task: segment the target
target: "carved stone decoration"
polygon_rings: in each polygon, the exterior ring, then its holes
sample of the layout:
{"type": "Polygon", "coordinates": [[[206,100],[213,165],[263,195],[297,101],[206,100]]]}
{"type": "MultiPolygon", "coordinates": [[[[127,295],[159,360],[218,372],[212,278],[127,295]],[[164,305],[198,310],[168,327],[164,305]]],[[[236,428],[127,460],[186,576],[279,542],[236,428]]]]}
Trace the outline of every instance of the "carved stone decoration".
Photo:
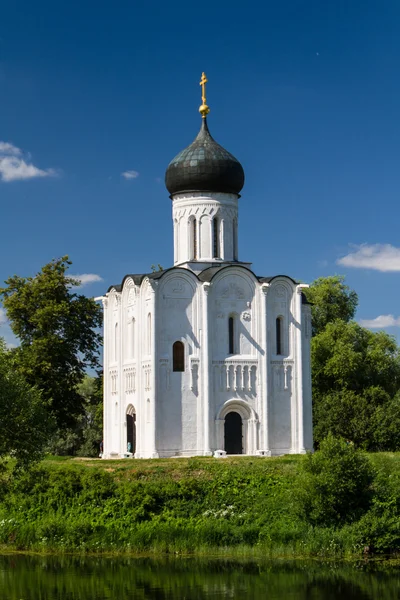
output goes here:
{"type": "Polygon", "coordinates": [[[243,299],[245,298],[245,294],[243,289],[237,284],[233,282],[232,282],[224,288],[221,295],[222,298],[230,298],[243,299]]]}
{"type": "Polygon", "coordinates": [[[190,388],[196,396],[198,393],[198,387],[199,365],[199,359],[197,358],[192,358],[190,364],[190,388]]]}
{"type": "Polygon", "coordinates": [[[179,281],[174,282],[174,285],[172,289],[172,293],[175,294],[181,294],[185,291],[185,287],[183,283],[184,282],[177,280],[179,281]]]}
{"type": "Polygon", "coordinates": [[[286,298],[286,288],[282,285],[278,285],[275,290],[276,297],[281,299],[286,298]]]}
{"type": "Polygon", "coordinates": [[[167,358],[161,358],[159,362],[160,366],[161,374],[163,374],[164,387],[165,391],[170,389],[170,374],[169,359],[167,358]]]}
{"type": "Polygon", "coordinates": [[[128,306],[131,306],[135,304],[136,300],[136,291],[134,287],[132,287],[129,289],[128,300],[128,306]]]}
{"type": "Polygon", "coordinates": [[[249,321],[251,320],[251,316],[250,312],[246,311],[242,313],[242,319],[245,321],[249,321]]]}
{"type": "Polygon", "coordinates": [[[178,299],[181,298],[190,299],[193,295],[193,291],[190,285],[182,278],[175,278],[166,283],[163,289],[163,299],[174,298],[178,299]]]}

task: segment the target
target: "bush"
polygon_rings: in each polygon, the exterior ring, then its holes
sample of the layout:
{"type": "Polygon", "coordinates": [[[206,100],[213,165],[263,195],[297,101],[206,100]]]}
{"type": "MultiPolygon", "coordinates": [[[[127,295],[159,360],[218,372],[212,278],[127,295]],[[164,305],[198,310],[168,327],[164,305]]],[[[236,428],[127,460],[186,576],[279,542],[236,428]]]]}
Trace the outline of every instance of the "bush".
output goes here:
{"type": "Polygon", "coordinates": [[[313,454],[309,454],[301,465],[296,492],[296,503],[299,511],[304,519],[313,525],[330,526],[336,526],[357,520],[367,511],[371,503],[372,495],[372,485],[375,473],[372,465],[368,457],[341,438],[336,438],[330,434],[321,442],[320,450],[313,454]]]}

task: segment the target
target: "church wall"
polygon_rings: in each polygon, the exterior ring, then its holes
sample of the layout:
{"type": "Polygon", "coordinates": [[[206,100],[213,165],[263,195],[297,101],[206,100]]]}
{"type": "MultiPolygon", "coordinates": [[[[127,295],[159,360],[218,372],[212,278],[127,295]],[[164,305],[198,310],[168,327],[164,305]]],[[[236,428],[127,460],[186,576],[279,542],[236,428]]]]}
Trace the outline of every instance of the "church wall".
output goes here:
{"type": "Polygon", "coordinates": [[[198,427],[197,418],[199,341],[197,281],[195,277],[181,272],[163,276],[158,293],[159,327],[159,357],[157,403],[157,450],[162,455],[173,455],[185,452],[189,454],[195,453],[197,449],[197,433],[198,427]],[[184,372],[173,370],[173,345],[176,341],[184,344],[184,372]]]}
{"type": "Polygon", "coordinates": [[[295,403],[296,399],[295,376],[295,332],[294,328],[295,288],[292,282],[286,278],[278,278],[273,280],[267,298],[267,328],[268,350],[268,380],[269,384],[268,395],[269,417],[269,437],[271,451],[290,451],[292,447],[295,424],[294,419],[296,412],[295,403]],[[276,324],[277,317],[281,319],[282,329],[280,354],[278,354],[276,324]]]}
{"type": "Polygon", "coordinates": [[[127,451],[127,412],[132,415],[134,412],[136,419],[136,450],[140,449],[142,439],[141,424],[141,407],[139,401],[139,393],[138,350],[141,325],[139,309],[140,303],[140,290],[129,277],[125,282],[122,297],[122,320],[123,328],[122,357],[121,364],[123,389],[123,428],[121,432],[121,444],[123,453],[127,451]]]}
{"type": "Polygon", "coordinates": [[[104,437],[104,450],[105,454],[113,454],[118,455],[120,451],[121,398],[120,396],[121,388],[119,362],[121,354],[121,335],[120,331],[121,311],[121,295],[114,291],[110,295],[106,302],[105,309],[104,329],[107,348],[105,355],[107,359],[108,364],[105,370],[104,393],[105,397],[104,408],[104,419],[107,424],[105,428],[104,437]]]}
{"type": "MultiPolygon", "coordinates": [[[[225,404],[233,399],[239,402],[233,410],[243,408],[243,414],[250,414],[251,408],[255,413],[255,419],[259,418],[260,378],[259,355],[260,344],[259,309],[255,291],[258,284],[251,274],[237,267],[226,269],[214,279],[211,288],[209,303],[210,335],[210,358],[211,368],[210,387],[212,391],[210,395],[211,419],[218,419],[225,404]],[[230,354],[229,341],[229,317],[234,318],[234,353],[230,354]]],[[[210,441],[213,449],[219,449],[223,440],[223,422],[220,426],[214,422],[210,441]]],[[[253,438],[258,438],[260,426],[259,421],[255,427],[253,438]]],[[[259,445],[258,439],[253,439],[254,447],[259,445]]]]}

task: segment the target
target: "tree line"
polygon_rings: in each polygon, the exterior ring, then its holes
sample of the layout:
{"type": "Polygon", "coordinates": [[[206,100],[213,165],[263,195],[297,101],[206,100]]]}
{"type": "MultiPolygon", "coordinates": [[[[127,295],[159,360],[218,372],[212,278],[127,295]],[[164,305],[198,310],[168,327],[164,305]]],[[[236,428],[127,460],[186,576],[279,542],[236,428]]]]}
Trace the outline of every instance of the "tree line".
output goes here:
{"type": "MultiPolygon", "coordinates": [[[[0,290],[0,297],[12,330],[19,342],[17,347],[10,349],[0,340],[0,458],[11,455],[16,459],[17,466],[23,466],[40,458],[45,453],[96,456],[102,436],[102,378],[100,364],[102,309],[94,300],[78,292],[79,281],[67,274],[72,262],[65,256],[47,263],[34,277],[11,276],[0,290]],[[89,377],[88,369],[95,374],[89,377]]],[[[311,342],[314,436],[316,448],[328,434],[341,437],[361,448],[371,451],[400,450],[400,354],[395,338],[382,331],[374,333],[360,326],[354,319],[358,303],[357,294],[346,285],[342,275],[317,279],[305,292],[312,309],[313,337],[311,342]]]]}

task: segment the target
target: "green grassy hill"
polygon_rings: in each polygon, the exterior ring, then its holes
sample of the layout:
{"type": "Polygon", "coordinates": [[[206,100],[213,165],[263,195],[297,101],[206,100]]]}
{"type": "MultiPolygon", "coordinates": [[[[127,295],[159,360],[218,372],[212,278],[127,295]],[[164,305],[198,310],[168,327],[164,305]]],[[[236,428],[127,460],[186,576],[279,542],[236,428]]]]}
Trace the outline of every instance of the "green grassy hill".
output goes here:
{"type": "Polygon", "coordinates": [[[296,502],[299,466],[304,457],[290,456],[275,458],[242,457],[223,459],[206,458],[110,461],[49,458],[19,478],[12,478],[7,471],[2,474],[0,493],[0,543],[4,548],[48,552],[183,553],[306,557],[352,557],[375,553],[396,552],[400,550],[400,519],[396,516],[400,502],[400,454],[381,453],[369,455],[377,469],[373,506],[358,522],[338,528],[312,527],[299,515],[296,502]]]}

